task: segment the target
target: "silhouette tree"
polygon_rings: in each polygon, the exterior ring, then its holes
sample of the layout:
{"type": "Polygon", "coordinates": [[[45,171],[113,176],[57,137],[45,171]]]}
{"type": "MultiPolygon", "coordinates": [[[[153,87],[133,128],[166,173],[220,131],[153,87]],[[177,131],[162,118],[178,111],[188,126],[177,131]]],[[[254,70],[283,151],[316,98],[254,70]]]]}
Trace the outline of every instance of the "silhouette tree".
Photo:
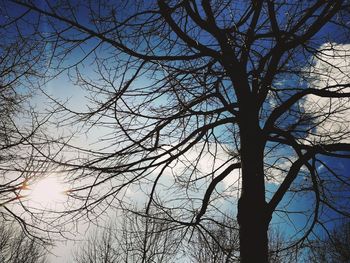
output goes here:
{"type": "Polygon", "coordinates": [[[6,263],[43,263],[47,262],[46,257],[47,252],[44,247],[33,239],[28,238],[25,232],[19,230],[14,227],[10,222],[6,222],[2,220],[0,224],[0,234],[1,238],[0,245],[0,258],[1,262],[6,263]]]}
{"type": "Polygon", "coordinates": [[[116,262],[177,262],[178,258],[178,243],[176,240],[177,236],[172,229],[170,224],[165,224],[164,221],[149,217],[139,217],[133,212],[124,212],[120,221],[112,221],[102,229],[98,227],[82,244],[74,253],[74,258],[76,263],[103,262],[109,263],[116,262]]]}
{"type": "Polygon", "coordinates": [[[310,249],[309,258],[310,262],[321,262],[319,263],[328,262],[335,262],[344,263],[350,261],[350,251],[349,247],[350,239],[350,225],[348,221],[346,221],[339,225],[336,225],[325,237],[320,239],[316,241],[312,244],[312,248],[310,249]]]}
{"type": "MultiPolygon", "coordinates": [[[[185,261],[202,263],[233,262],[240,262],[239,257],[239,238],[238,223],[230,217],[226,216],[217,222],[211,222],[206,225],[202,225],[200,229],[194,229],[189,240],[176,240],[178,235],[174,226],[158,219],[156,220],[149,218],[141,218],[134,212],[124,212],[123,215],[119,214],[120,221],[110,220],[108,226],[100,227],[96,228],[94,232],[90,233],[89,237],[78,246],[74,252],[74,258],[76,263],[99,262],[126,262],[130,261],[145,262],[172,262],[185,261]]],[[[274,229],[269,231],[269,262],[284,263],[299,262],[297,258],[301,258],[302,253],[302,249],[295,247],[287,247],[290,245],[288,241],[280,230],[274,229]]]]}
{"type": "Polygon", "coordinates": [[[187,248],[189,257],[192,262],[206,262],[210,263],[215,262],[239,262],[239,244],[238,225],[236,221],[231,218],[224,217],[224,218],[215,224],[214,222],[210,222],[207,226],[200,231],[196,231],[193,236],[189,243],[187,248]]]}
{"type": "MultiPolygon", "coordinates": [[[[224,219],[216,223],[212,222],[208,223],[208,226],[202,231],[196,231],[189,244],[187,247],[188,254],[191,262],[210,262],[214,263],[219,262],[240,262],[239,243],[239,237],[238,224],[236,220],[232,220],[232,217],[228,218],[224,217],[224,219]]],[[[306,250],[292,244],[282,231],[278,229],[270,228],[268,233],[269,243],[268,262],[273,263],[284,263],[299,262],[306,250]]]]}
{"type": "Polygon", "coordinates": [[[99,144],[90,147],[63,143],[66,149],[80,151],[77,156],[66,161],[51,160],[69,167],[76,185],[69,195],[83,201],[82,206],[73,211],[90,213],[101,210],[122,200],[128,189],[144,191],[148,198],[145,215],[152,209],[160,209],[168,215],[167,221],[173,221],[184,228],[199,227],[220,212],[222,202],[235,199],[232,195],[240,195],[237,207],[241,262],[268,262],[268,228],[273,215],[293,224],[297,230],[294,244],[302,244],[318,225],[323,225],[329,210],[347,217],[349,177],[335,170],[326,157],[348,158],[350,149],[348,120],[349,106],[348,55],[347,51],[349,2],[340,0],[276,1],[185,0],[181,1],[90,1],[83,3],[68,1],[47,1],[38,6],[34,1],[12,0],[11,3],[28,11],[28,17],[36,17],[35,21],[46,25],[45,34],[38,32],[51,47],[50,67],[58,72],[68,69],[72,80],[86,91],[88,98],[86,108],[70,108],[56,98],[57,103],[66,113],[62,123],[82,125],[84,132],[98,136],[99,144]],[[303,215],[303,227],[299,221],[298,213],[303,215]],[[300,199],[308,204],[302,207],[300,199]]]}

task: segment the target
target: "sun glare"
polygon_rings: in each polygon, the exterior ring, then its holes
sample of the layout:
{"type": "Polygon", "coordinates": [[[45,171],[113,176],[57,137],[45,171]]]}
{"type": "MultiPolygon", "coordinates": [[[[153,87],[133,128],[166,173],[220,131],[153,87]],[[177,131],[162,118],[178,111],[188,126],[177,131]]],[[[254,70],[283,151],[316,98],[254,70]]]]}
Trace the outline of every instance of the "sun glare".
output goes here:
{"type": "Polygon", "coordinates": [[[56,177],[50,176],[52,177],[47,177],[41,180],[39,180],[31,185],[29,185],[29,193],[27,196],[28,200],[36,206],[39,205],[46,208],[52,208],[57,205],[65,201],[67,196],[66,197],[64,186],[56,177]]]}

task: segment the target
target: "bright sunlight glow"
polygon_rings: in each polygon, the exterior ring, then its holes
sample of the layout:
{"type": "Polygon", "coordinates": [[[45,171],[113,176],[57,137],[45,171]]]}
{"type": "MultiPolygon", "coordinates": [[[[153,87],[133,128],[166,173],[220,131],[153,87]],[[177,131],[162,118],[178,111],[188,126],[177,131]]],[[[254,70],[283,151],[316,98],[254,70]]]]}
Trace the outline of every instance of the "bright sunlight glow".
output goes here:
{"type": "Polygon", "coordinates": [[[67,197],[65,193],[64,186],[56,177],[52,176],[51,177],[47,177],[43,179],[39,180],[28,187],[29,193],[27,196],[29,202],[30,202],[35,206],[39,205],[44,208],[52,208],[61,203],[65,201],[67,197]]]}

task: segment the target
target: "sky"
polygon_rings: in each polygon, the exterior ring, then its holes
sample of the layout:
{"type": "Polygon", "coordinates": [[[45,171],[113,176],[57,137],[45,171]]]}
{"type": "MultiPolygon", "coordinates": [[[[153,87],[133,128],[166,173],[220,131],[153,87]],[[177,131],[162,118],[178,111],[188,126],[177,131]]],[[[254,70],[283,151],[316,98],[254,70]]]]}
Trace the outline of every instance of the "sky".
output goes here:
{"type": "MultiPolygon", "coordinates": [[[[74,85],[68,75],[64,73],[59,76],[45,83],[44,92],[59,101],[67,101],[67,106],[74,110],[86,110],[89,103],[86,92],[79,88],[79,85],[74,85]]],[[[328,58],[325,60],[319,58],[314,60],[315,70],[315,76],[321,76],[311,84],[316,86],[322,83],[332,83],[335,81],[328,78],[323,78],[320,72],[327,70],[328,65],[332,65],[336,64],[341,66],[343,71],[329,73],[337,80],[342,79],[346,81],[349,79],[347,72],[350,72],[349,61],[343,61],[336,58],[332,61],[328,58]]],[[[109,132],[99,129],[82,132],[78,138],[74,138],[72,142],[78,146],[82,146],[95,147],[94,142],[109,132]]],[[[53,251],[58,257],[54,256],[50,256],[50,262],[56,263],[61,262],[71,262],[71,253],[74,241],[60,242],[53,251]]],[[[240,194],[235,190],[239,187],[238,179],[240,175],[238,170],[223,180],[218,189],[230,188],[229,193],[234,199],[240,194]]],[[[329,130],[340,129],[344,128],[350,121],[350,114],[347,109],[345,112],[340,112],[338,117],[345,121],[335,128],[334,123],[324,122],[315,130],[328,132],[329,130]]],[[[350,162],[345,159],[340,160],[326,157],[322,157],[323,161],[343,173],[348,173],[350,166],[350,162]]],[[[305,101],[303,107],[307,107],[327,110],[326,106],[333,102],[325,99],[316,99],[310,95],[305,101]]],[[[32,104],[38,109],[43,111],[52,104],[45,94],[38,93],[32,100],[32,104]]],[[[341,54],[350,50],[350,45],[344,35],[339,35],[339,43],[332,43],[339,49],[341,54]]],[[[199,167],[203,172],[207,172],[212,166],[213,161],[209,154],[199,162],[199,167]]],[[[289,208],[297,210],[309,208],[310,200],[304,197],[289,208]]],[[[93,71],[91,61],[88,59],[80,69],[87,76],[93,77],[95,73],[93,71]]],[[[81,225],[78,233],[73,233],[74,238],[78,240],[84,239],[89,232],[86,225],[81,225]]],[[[83,50],[73,52],[66,61],[67,64],[72,64],[84,55],[85,51],[83,50]]],[[[197,150],[195,149],[188,153],[183,162],[187,164],[193,162],[197,154],[197,150]]],[[[294,225],[301,228],[305,222],[305,218],[296,216],[292,216],[294,225]]],[[[267,185],[267,190],[273,191],[279,184],[279,179],[277,174],[276,178],[267,185]]],[[[141,193],[133,192],[132,189],[129,193],[136,202],[142,202],[144,197],[141,193]]],[[[225,154],[224,149],[220,151],[221,159],[216,161],[216,165],[221,165],[228,158],[225,154]]],[[[322,34],[327,35],[333,34],[334,28],[330,26],[323,29],[322,34]]],[[[67,126],[59,132],[70,133],[78,128],[67,126]]],[[[87,23],[85,11],[78,14],[78,17],[83,23],[87,23]]],[[[50,52],[53,52],[54,46],[46,48],[47,57],[50,57],[50,52]]],[[[93,47],[96,41],[91,41],[84,47],[87,49],[93,47]]],[[[320,43],[320,48],[326,48],[331,43],[320,43]]],[[[42,24],[42,31],[49,31],[47,24],[42,24]]],[[[273,222],[275,225],[280,221],[280,217],[274,217],[273,222]]],[[[178,164],[176,169],[183,169],[184,164],[178,164]]],[[[74,78],[74,71],[70,71],[70,76],[74,78]]],[[[320,172],[325,168],[320,165],[319,170],[320,172]]],[[[167,170],[166,174],[170,177],[171,172],[167,170]]],[[[108,54],[100,51],[103,57],[108,54]]],[[[309,137],[309,141],[318,139],[309,137]]],[[[284,80],[290,84],[291,80],[284,80]]],[[[222,204],[223,208],[229,204],[222,204]]],[[[56,128],[52,127],[53,133],[56,128]]],[[[163,183],[167,183],[166,178],[163,183]]]]}
{"type": "MultiPolygon", "coordinates": [[[[69,99],[68,104],[78,109],[84,107],[84,103],[88,103],[84,99],[79,88],[74,85],[62,76],[47,83],[47,91],[55,97],[64,99],[69,99]]],[[[53,251],[58,257],[54,255],[50,256],[50,262],[60,262],[64,259],[69,263],[74,242],[72,241],[67,241],[58,244],[53,251]]],[[[322,157],[322,160],[331,167],[336,169],[341,174],[347,174],[350,167],[350,162],[346,159],[322,157]]],[[[235,189],[239,187],[238,179],[240,175],[238,170],[223,180],[218,189],[230,187],[232,192],[232,197],[237,198],[240,194],[235,189]]],[[[289,228],[284,228],[285,234],[290,234],[295,233],[295,229],[300,229],[304,227],[307,219],[303,216],[295,214],[290,216],[289,228]]],[[[298,198],[299,202],[296,202],[288,209],[296,211],[307,209],[312,205],[312,195],[311,200],[305,197],[298,198]]],[[[199,164],[199,168],[204,172],[211,169],[212,158],[209,156],[202,158],[199,164]]],[[[278,175],[275,181],[270,182],[267,186],[267,191],[274,191],[279,185],[278,175]]],[[[286,218],[281,214],[273,216],[272,224],[279,225],[286,218]]],[[[86,143],[86,139],[93,141],[99,137],[99,131],[94,131],[81,141],[86,143]]],[[[192,163],[198,154],[194,151],[193,153],[186,156],[185,162],[192,163]]],[[[83,231],[76,235],[76,238],[82,240],[92,231],[85,231],[83,226],[83,231]]],[[[319,60],[315,64],[317,70],[322,70],[328,68],[323,62],[319,60]]],[[[317,99],[317,107],[323,109],[328,102],[327,100],[317,99]]],[[[333,76],[338,74],[337,79],[341,79],[348,78],[346,73],[338,72],[333,72],[333,76]]],[[[224,151],[221,154],[221,160],[217,161],[216,165],[219,166],[224,162],[227,157],[224,151]]],[[[324,122],[318,129],[330,130],[331,123],[324,122]]],[[[346,113],[342,116],[344,119],[344,124],[350,123],[350,114],[346,113]]],[[[345,44],[341,44],[337,47],[341,50],[350,50],[350,45],[345,44]]],[[[138,195],[134,193],[134,200],[139,199],[139,201],[144,200],[142,194],[138,195]]],[[[344,63],[337,58],[332,61],[327,61],[331,64],[344,63]]],[[[315,101],[315,98],[306,99],[306,107],[308,103],[315,101]]],[[[322,78],[318,82],[329,82],[330,80],[322,78]]],[[[183,169],[184,165],[178,165],[177,169],[183,169]]],[[[323,168],[320,164],[320,173],[323,168]]],[[[344,67],[350,64],[346,63],[344,67]]],[[[316,82],[312,85],[318,85],[316,82]]],[[[322,231],[320,228],[316,231],[322,231]]],[[[335,213],[329,211],[329,213],[335,213]]]]}

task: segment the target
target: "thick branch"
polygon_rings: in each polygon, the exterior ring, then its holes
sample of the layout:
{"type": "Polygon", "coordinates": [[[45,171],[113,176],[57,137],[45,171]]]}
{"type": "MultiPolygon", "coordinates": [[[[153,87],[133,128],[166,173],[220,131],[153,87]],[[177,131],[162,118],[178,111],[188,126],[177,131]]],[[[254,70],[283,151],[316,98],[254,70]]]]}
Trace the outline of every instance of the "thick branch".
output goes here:
{"type": "Polygon", "coordinates": [[[198,224],[201,218],[205,213],[209,204],[210,199],[211,195],[215,188],[218,183],[222,181],[225,177],[229,175],[229,173],[233,171],[235,169],[237,169],[241,167],[241,163],[236,163],[232,164],[228,167],[219,175],[213,179],[207,189],[205,194],[203,198],[201,210],[199,212],[196,217],[196,221],[198,224]]]}
{"type": "Polygon", "coordinates": [[[340,85],[332,86],[322,89],[316,89],[312,88],[306,89],[298,93],[293,95],[279,106],[273,110],[269,117],[264,126],[264,129],[266,132],[271,130],[273,127],[278,118],[280,117],[292,107],[292,105],[296,103],[307,95],[315,95],[320,97],[333,98],[346,98],[350,97],[350,93],[340,93],[335,91],[331,91],[329,90],[330,88],[339,87],[343,88],[350,87],[350,84],[343,84],[345,85],[340,85]]]}

